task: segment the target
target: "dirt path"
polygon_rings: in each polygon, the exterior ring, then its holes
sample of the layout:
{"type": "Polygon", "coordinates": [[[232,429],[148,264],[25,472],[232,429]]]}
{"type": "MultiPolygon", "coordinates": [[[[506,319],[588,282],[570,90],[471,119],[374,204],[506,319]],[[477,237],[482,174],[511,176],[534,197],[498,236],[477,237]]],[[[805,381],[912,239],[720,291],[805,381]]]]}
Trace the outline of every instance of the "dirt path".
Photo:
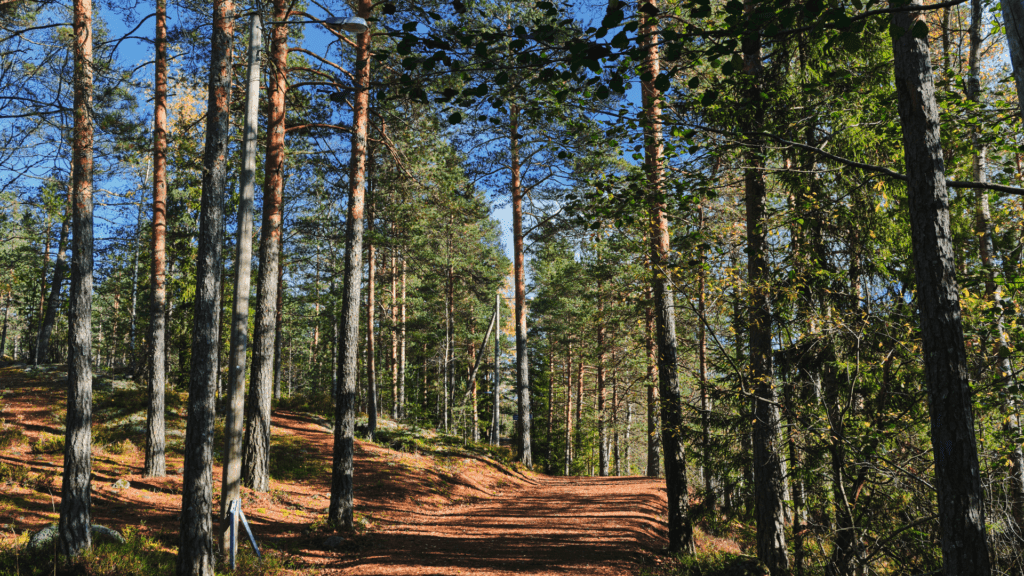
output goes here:
{"type": "Polygon", "coordinates": [[[448,508],[432,513],[415,513],[411,510],[393,509],[377,517],[377,529],[358,560],[325,567],[324,574],[363,575],[410,575],[420,576],[449,575],[621,575],[637,573],[639,554],[664,545],[664,481],[640,478],[543,478],[527,488],[484,503],[448,508]]]}
{"type": "MultiPolygon", "coordinates": [[[[518,472],[490,459],[442,450],[420,453],[398,452],[370,442],[356,441],[355,504],[358,529],[343,545],[329,550],[322,544],[328,534],[311,528],[325,520],[329,491],[332,436],[321,420],[300,413],[274,411],[271,493],[260,494],[243,488],[243,507],[266,553],[290,559],[289,575],[371,576],[498,575],[512,574],[597,576],[638,574],[641,554],[665,546],[665,481],[645,478],[565,478],[518,472]]],[[[144,419],[144,391],[129,389],[99,395],[93,456],[92,511],[94,521],[121,530],[131,526],[156,539],[171,556],[176,549],[181,497],[181,456],[173,447],[168,455],[169,475],[159,479],[142,477],[143,453],[138,447],[112,452],[110,443],[128,437],[137,447],[145,444],[142,430],[124,419],[133,414],[144,419]],[[129,480],[128,488],[115,488],[116,480],[129,480]]],[[[59,435],[64,391],[58,374],[27,375],[22,368],[0,369],[0,418],[22,430],[26,437],[0,452],[0,467],[29,471],[21,480],[0,483],[0,546],[57,520],[62,454],[33,452],[28,445],[46,434],[59,435]]],[[[171,407],[168,423],[169,440],[181,443],[183,436],[183,409],[171,407]]],[[[214,467],[215,499],[219,492],[220,464],[214,467]]]]}

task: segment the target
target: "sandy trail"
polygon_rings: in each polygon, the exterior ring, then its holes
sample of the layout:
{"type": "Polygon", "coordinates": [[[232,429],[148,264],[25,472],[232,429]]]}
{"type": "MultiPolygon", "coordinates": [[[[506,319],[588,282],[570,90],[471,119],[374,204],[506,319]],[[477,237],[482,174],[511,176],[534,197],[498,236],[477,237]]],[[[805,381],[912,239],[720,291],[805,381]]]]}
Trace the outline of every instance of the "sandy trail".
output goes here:
{"type": "MultiPolygon", "coordinates": [[[[326,534],[305,531],[327,511],[333,436],[318,419],[284,411],[274,411],[273,435],[283,442],[273,454],[299,454],[303,472],[286,470],[271,482],[272,494],[259,494],[243,489],[246,513],[261,542],[292,558],[294,568],[288,574],[345,576],[438,575],[637,575],[642,553],[665,546],[665,480],[636,477],[557,477],[515,472],[493,460],[436,452],[426,455],[397,452],[368,442],[356,441],[355,502],[357,517],[369,523],[337,550],[326,550],[321,544],[326,534]]],[[[143,478],[141,449],[113,455],[94,444],[93,521],[119,529],[133,525],[159,540],[171,554],[176,549],[181,499],[180,456],[168,455],[169,477],[143,478]],[[117,479],[129,479],[130,487],[119,491],[111,488],[117,479]]],[[[62,454],[32,454],[26,441],[0,452],[0,464],[29,467],[34,474],[49,474],[44,481],[32,485],[0,484],[0,525],[9,527],[0,533],[0,543],[12,538],[15,532],[35,531],[58,519],[62,454]]],[[[52,375],[28,376],[19,368],[0,369],[0,392],[4,392],[1,417],[22,429],[31,441],[44,433],[61,434],[55,415],[63,408],[64,388],[52,375]]],[[[214,484],[219,489],[220,465],[214,467],[214,484]]],[[[145,438],[135,437],[136,445],[143,445],[145,438]]]]}
{"type": "Polygon", "coordinates": [[[497,499],[475,504],[416,514],[407,509],[386,512],[378,517],[378,528],[358,560],[325,568],[325,574],[363,575],[473,575],[482,576],[514,574],[549,575],[614,575],[637,574],[640,551],[664,546],[664,484],[661,480],[642,478],[551,478],[541,477],[535,484],[497,499]]]}

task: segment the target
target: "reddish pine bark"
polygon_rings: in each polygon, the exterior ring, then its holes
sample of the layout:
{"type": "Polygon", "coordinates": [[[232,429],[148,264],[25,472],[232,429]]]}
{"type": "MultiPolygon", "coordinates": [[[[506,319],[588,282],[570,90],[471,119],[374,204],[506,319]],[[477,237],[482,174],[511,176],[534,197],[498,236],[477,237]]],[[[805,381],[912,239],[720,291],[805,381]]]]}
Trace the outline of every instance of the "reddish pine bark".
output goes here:
{"type": "Polygon", "coordinates": [[[91,441],[92,377],[91,364],[93,264],[93,141],[94,129],[91,113],[93,96],[92,7],[91,0],[75,0],[73,7],[74,53],[74,121],[72,147],[73,185],[73,228],[69,328],[68,386],[65,443],[59,523],[59,549],[62,555],[72,557],[91,547],[91,441]]]}
{"type": "MultiPolygon", "coordinates": [[[[677,371],[677,347],[674,308],[674,298],[667,274],[667,267],[670,248],[668,224],[662,188],[662,151],[661,94],[654,83],[660,73],[657,20],[642,11],[641,38],[645,49],[644,70],[647,81],[642,82],[645,165],[648,182],[648,207],[650,214],[651,271],[654,302],[659,383],[661,403],[662,434],[668,502],[669,549],[674,552],[692,553],[694,549],[692,527],[688,512],[689,504],[684,443],[680,433],[682,429],[681,393],[677,371]]],[[[657,6],[652,0],[650,6],[657,6]]]]}
{"type": "Polygon", "coordinates": [[[151,368],[149,382],[149,401],[147,413],[147,431],[144,476],[157,477],[165,475],[165,424],[164,417],[165,405],[164,394],[166,378],[166,310],[167,306],[166,287],[167,148],[167,59],[166,0],[157,0],[155,51],[154,120],[154,148],[153,155],[154,177],[152,239],[153,261],[151,275],[150,339],[151,353],[151,368]]]}
{"type": "MultiPolygon", "coordinates": [[[[340,356],[338,371],[339,388],[335,416],[331,495],[328,518],[333,525],[350,530],[353,525],[353,477],[354,429],[358,359],[359,313],[361,294],[363,228],[365,192],[369,96],[371,35],[368,31],[357,36],[356,43],[355,81],[356,89],[353,105],[353,125],[349,187],[341,335],[339,344],[340,356]]],[[[356,16],[366,19],[371,17],[371,0],[358,0],[356,16]]]]}

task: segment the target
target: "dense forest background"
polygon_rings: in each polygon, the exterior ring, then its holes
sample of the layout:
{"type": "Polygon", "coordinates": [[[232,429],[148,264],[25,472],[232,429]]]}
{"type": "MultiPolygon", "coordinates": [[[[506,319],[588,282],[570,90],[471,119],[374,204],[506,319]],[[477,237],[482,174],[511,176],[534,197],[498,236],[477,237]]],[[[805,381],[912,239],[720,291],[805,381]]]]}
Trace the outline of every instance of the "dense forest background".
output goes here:
{"type": "MultiPolygon", "coordinates": [[[[351,508],[351,434],[371,437],[396,422],[435,429],[470,442],[507,442],[524,465],[555,475],[666,475],[671,549],[687,551],[691,518],[715,511],[756,524],[759,558],[777,574],[1024,574],[1024,439],[1019,428],[1023,235],[1021,106],[1014,74],[1024,5],[975,0],[937,4],[794,1],[533,2],[503,1],[239,4],[157,0],[157,4],[0,1],[0,356],[22,363],[86,363],[69,377],[70,391],[94,370],[131,378],[153,393],[146,472],[161,475],[163,392],[206,390],[215,410],[189,404],[189,431],[223,417],[248,396],[237,425],[243,483],[265,488],[270,405],[321,412],[335,424],[335,474],[351,508]],[[263,17],[255,162],[246,177],[243,140],[250,16],[263,17]],[[369,33],[330,31],[324,19],[364,16],[369,33]],[[252,262],[244,284],[235,276],[241,259],[252,262]],[[235,333],[243,333],[240,364],[232,353],[235,333]],[[511,208],[511,232],[495,215],[511,208]],[[244,196],[245,181],[255,184],[254,204],[244,196]]],[[[73,452],[71,413],[85,401],[69,392],[68,449],[73,452]]],[[[345,525],[344,502],[332,497],[332,519],[345,525]]]]}

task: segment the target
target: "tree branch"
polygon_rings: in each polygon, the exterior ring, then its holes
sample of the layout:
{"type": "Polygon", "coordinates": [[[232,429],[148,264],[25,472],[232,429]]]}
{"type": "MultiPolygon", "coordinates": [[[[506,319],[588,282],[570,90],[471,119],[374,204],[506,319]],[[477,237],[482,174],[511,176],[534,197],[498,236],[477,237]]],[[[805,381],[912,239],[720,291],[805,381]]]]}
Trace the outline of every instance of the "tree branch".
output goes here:
{"type": "MultiPolygon", "coordinates": [[[[880,174],[905,182],[907,181],[907,176],[884,167],[859,162],[828,153],[818,148],[804,144],[788,140],[774,134],[763,132],[743,132],[743,136],[759,136],[769,138],[786,145],[792,146],[818,154],[841,164],[880,174]]],[[[1020,196],[1024,196],[1024,188],[1015,187],[985,182],[956,181],[946,179],[946,186],[963,189],[986,189],[1020,196]]],[[[724,135],[735,135],[735,133],[724,131],[702,126],[697,126],[698,129],[724,135]]]]}

